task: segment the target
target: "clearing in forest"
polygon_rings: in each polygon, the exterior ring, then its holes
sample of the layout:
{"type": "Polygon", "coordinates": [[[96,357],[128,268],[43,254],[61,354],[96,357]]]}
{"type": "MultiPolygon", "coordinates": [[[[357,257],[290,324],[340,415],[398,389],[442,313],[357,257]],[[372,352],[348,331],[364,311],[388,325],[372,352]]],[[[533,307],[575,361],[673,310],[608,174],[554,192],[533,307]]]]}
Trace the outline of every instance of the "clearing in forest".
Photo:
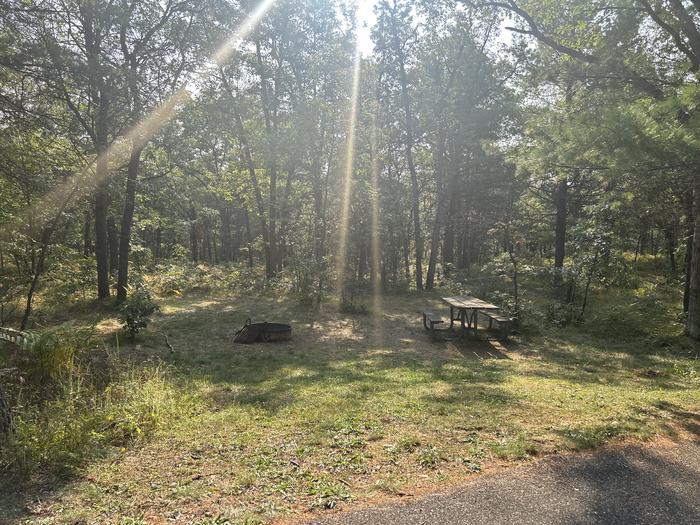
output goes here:
{"type": "MultiPolygon", "coordinates": [[[[642,438],[675,431],[678,415],[700,406],[696,350],[681,343],[663,344],[637,336],[597,339],[601,326],[565,329],[518,337],[506,343],[467,340],[432,341],[421,325],[419,309],[424,302],[439,307],[439,295],[385,295],[382,313],[347,315],[333,306],[303,307],[289,298],[173,298],[165,300],[151,328],[134,344],[122,344],[120,352],[139,366],[165,368],[162,387],[168,394],[151,401],[161,420],[153,434],[137,446],[110,449],[83,465],[80,475],[55,479],[48,485],[25,486],[17,493],[4,487],[3,513],[33,523],[103,522],[108,523],[213,523],[222,516],[234,523],[251,523],[442,487],[494,466],[547,453],[592,447],[612,439],[632,436],[642,438]],[[255,319],[280,320],[294,324],[294,340],[277,344],[232,345],[233,333],[250,314],[255,319]],[[163,343],[162,333],[168,334],[174,354],[163,343]]],[[[116,322],[107,316],[97,326],[108,340],[114,340],[116,322]]]]}

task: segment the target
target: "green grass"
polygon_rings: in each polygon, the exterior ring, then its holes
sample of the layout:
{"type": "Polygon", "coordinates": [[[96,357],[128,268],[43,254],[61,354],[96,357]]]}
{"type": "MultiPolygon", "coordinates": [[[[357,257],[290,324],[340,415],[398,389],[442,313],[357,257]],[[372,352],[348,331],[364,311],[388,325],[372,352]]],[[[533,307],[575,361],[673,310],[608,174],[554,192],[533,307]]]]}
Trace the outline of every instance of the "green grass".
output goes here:
{"type": "MultiPolygon", "coordinates": [[[[82,520],[110,523],[150,523],[166,517],[182,523],[256,523],[295,512],[326,509],[382,495],[455,482],[498,462],[524,460],[545,453],[593,448],[614,439],[676,433],[700,405],[700,364],[697,346],[683,338],[673,312],[678,299],[662,284],[648,284],[631,293],[598,290],[591,301],[588,321],[560,329],[546,329],[534,308],[525,334],[506,344],[471,341],[432,342],[420,324],[418,310],[429,301],[439,308],[439,295],[385,295],[382,313],[348,314],[331,305],[316,310],[287,299],[263,297],[233,298],[182,297],[163,300],[154,324],[134,345],[122,346],[122,353],[137,362],[161,360],[168,365],[167,390],[185,400],[177,414],[170,409],[151,437],[135,446],[112,450],[84,464],[78,477],[54,482],[52,491],[37,504],[31,491],[15,492],[0,504],[28,523],[71,523],[82,520]],[[233,333],[247,319],[292,322],[295,332],[292,342],[245,346],[231,344],[233,333]],[[172,356],[163,344],[164,332],[176,350],[172,356]]],[[[113,342],[115,323],[101,313],[99,329],[113,342]]]]}

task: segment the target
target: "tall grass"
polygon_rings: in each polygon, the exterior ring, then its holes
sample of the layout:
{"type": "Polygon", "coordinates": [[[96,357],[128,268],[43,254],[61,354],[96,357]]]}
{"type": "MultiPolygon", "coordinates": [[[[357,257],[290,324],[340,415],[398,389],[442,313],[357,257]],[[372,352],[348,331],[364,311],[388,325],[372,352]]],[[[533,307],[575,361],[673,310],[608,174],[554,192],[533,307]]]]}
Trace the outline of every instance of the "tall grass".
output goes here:
{"type": "Polygon", "coordinates": [[[0,478],[26,477],[38,472],[59,476],[71,474],[96,457],[120,453],[126,447],[150,438],[179,419],[182,414],[191,412],[192,399],[180,393],[173,383],[168,368],[161,363],[155,362],[137,364],[118,357],[117,353],[104,347],[96,347],[88,332],[76,330],[69,334],[64,326],[42,336],[34,350],[17,361],[26,380],[15,387],[11,395],[14,429],[10,435],[0,439],[0,478]]]}

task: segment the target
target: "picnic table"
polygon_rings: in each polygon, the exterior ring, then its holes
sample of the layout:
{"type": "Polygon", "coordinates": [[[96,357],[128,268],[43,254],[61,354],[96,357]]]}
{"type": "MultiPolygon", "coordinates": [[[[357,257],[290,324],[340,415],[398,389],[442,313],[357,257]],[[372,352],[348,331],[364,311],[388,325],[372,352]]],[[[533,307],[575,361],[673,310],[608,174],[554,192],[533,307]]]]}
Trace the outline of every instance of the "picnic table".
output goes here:
{"type": "Polygon", "coordinates": [[[472,296],[453,296],[451,297],[444,297],[441,299],[450,306],[450,330],[453,326],[455,321],[460,321],[462,328],[472,330],[475,337],[477,336],[478,322],[478,314],[481,312],[490,317],[489,313],[498,311],[500,307],[472,296]]]}

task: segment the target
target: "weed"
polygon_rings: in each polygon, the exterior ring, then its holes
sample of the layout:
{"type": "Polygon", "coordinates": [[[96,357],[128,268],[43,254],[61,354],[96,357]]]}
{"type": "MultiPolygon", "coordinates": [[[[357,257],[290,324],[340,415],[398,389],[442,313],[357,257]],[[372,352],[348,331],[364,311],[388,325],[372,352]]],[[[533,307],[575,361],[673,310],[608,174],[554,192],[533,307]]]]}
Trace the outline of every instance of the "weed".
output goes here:
{"type": "Polygon", "coordinates": [[[435,468],[442,459],[441,452],[437,447],[432,445],[420,448],[417,453],[417,461],[420,466],[424,468],[435,468]]]}

